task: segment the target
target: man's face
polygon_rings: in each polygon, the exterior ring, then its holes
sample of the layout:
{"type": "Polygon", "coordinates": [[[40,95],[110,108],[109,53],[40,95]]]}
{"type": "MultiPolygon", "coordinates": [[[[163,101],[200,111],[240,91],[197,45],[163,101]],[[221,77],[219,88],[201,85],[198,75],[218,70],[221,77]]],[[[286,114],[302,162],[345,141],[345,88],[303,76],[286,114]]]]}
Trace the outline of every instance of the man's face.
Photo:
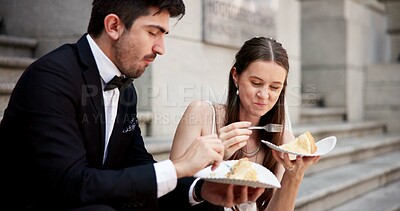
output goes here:
{"type": "Polygon", "coordinates": [[[122,73],[123,74],[129,77],[136,78],[140,77],[144,72],[146,67],[155,59],[157,54],[162,55],[164,54],[164,38],[169,30],[169,22],[170,16],[168,12],[164,12],[156,14],[159,10],[156,8],[150,8],[149,11],[150,11],[149,15],[139,17],[133,24],[129,31],[125,30],[124,32],[116,42],[114,47],[115,63],[122,73]]]}

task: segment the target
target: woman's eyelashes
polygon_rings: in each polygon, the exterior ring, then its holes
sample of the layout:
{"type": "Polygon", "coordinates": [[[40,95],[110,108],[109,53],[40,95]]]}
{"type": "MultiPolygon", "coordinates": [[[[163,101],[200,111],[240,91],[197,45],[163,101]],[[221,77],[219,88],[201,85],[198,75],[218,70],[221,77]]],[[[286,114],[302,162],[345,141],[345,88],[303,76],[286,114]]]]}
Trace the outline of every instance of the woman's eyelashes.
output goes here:
{"type": "Polygon", "coordinates": [[[271,85],[270,88],[274,90],[279,90],[280,88],[280,86],[275,86],[271,85]]]}
{"type": "Polygon", "coordinates": [[[253,81],[251,82],[253,86],[258,87],[263,86],[263,83],[261,82],[257,82],[253,81]]]}
{"type": "MultiPolygon", "coordinates": [[[[255,87],[259,88],[264,86],[264,83],[260,82],[256,82],[252,81],[251,84],[255,87]]],[[[282,86],[276,85],[269,85],[269,88],[272,90],[279,90],[281,87],[282,86]]]]}

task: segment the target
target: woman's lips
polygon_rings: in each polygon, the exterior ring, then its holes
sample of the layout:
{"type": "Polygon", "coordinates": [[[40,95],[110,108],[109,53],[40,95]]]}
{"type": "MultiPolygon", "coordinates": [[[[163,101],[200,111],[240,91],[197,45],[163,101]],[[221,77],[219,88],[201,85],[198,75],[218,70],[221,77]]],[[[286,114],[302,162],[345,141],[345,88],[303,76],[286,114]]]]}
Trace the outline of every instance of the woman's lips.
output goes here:
{"type": "Polygon", "coordinates": [[[255,105],[260,106],[266,106],[268,104],[264,103],[257,103],[256,101],[255,105]]]}

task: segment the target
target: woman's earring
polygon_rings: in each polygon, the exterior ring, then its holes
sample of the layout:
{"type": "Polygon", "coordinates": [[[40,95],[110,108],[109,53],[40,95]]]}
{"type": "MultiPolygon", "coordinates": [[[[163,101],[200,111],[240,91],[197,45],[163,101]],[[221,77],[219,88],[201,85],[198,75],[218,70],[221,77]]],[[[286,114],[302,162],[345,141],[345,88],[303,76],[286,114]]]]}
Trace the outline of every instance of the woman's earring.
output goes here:
{"type": "Polygon", "coordinates": [[[237,92],[236,90],[236,95],[239,95],[239,89],[237,85],[236,84],[237,92]]]}

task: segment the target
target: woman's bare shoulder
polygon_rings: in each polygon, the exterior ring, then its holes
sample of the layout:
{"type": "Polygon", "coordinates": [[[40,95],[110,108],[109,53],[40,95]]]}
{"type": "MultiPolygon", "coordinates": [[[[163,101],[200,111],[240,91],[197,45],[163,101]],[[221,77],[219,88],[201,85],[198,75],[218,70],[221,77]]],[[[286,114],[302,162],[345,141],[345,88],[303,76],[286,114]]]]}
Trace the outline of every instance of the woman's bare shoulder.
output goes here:
{"type": "Polygon", "coordinates": [[[200,113],[200,114],[205,112],[210,111],[212,104],[211,105],[209,101],[194,100],[196,101],[193,101],[188,105],[187,110],[188,111],[191,113],[200,113]]]}

